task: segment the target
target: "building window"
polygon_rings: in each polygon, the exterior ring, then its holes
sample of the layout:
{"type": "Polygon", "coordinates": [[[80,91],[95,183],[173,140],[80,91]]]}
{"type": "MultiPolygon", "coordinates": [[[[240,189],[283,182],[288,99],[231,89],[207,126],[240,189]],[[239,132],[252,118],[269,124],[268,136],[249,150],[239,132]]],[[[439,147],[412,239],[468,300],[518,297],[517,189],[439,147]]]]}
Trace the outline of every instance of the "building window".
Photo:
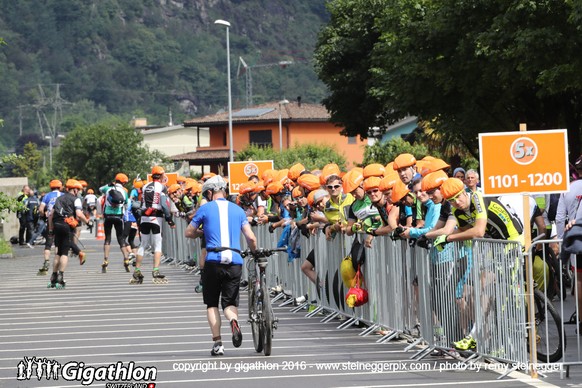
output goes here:
{"type": "Polygon", "coordinates": [[[249,133],[249,143],[255,145],[262,147],[272,147],[273,143],[272,142],[272,130],[250,130],[249,133]]]}
{"type": "Polygon", "coordinates": [[[357,140],[355,136],[351,137],[348,137],[348,144],[357,144],[357,140]]]}

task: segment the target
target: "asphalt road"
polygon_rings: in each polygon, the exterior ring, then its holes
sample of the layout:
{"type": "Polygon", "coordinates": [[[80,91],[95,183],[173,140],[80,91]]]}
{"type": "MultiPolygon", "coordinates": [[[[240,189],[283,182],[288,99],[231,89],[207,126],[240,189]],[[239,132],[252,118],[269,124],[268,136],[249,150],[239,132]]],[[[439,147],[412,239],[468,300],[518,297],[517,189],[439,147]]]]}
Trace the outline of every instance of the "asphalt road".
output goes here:
{"type": "Polygon", "coordinates": [[[224,325],[222,331],[226,354],[222,357],[210,357],[212,343],[201,295],[193,292],[199,278],[173,265],[163,265],[161,271],[170,279],[167,285],[151,284],[151,258],[144,261],[145,282],[141,285],[128,285],[131,274],[125,272],[119,250],[112,249],[108,274],[101,274],[102,244],[84,231],[81,238],[88,254],[86,264],[81,267],[75,257],[71,259],[65,275],[67,285],[64,290],[47,289],[48,276],[35,275],[42,264],[42,248],[15,248],[15,259],[0,259],[0,387],[83,387],[83,381],[93,387],[285,387],[404,387],[464,385],[474,387],[560,386],[573,383],[573,379],[560,381],[557,374],[550,376],[555,385],[515,372],[502,380],[497,380],[504,366],[478,363],[469,370],[455,360],[431,356],[419,362],[410,360],[415,351],[405,352],[406,342],[394,341],[387,344],[377,344],[378,335],[359,336],[360,328],[336,329],[340,322],[320,323],[322,317],[305,318],[305,311],[294,313],[287,307],[274,307],[280,323],[273,342],[272,356],[267,357],[254,351],[249,326],[246,322],[246,293],[241,293],[241,325],[244,337],[241,348],[233,348],[228,325],[224,325]],[[111,384],[121,381],[122,375],[114,372],[140,377],[147,375],[145,380],[111,384]],[[28,369],[31,379],[25,379],[28,369]],[[42,376],[37,378],[40,365],[42,376]]]}

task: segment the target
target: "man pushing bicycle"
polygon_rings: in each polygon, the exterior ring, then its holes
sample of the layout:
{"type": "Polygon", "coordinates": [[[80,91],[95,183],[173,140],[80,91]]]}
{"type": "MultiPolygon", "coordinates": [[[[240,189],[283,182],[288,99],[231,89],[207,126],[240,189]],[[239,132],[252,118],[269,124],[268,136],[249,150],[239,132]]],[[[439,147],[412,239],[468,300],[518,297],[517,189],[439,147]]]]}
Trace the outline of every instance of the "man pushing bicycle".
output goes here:
{"type": "Polygon", "coordinates": [[[208,202],[200,207],[185,231],[185,238],[195,238],[203,235],[206,241],[207,254],[204,269],[201,275],[204,286],[203,291],[203,299],[207,307],[207,316],[214,343],[211,352],[212,356],[224,356],[224,347],[221,340],[221,319],[218,307],[219,298],[226,318],[230,321],[232,340],[234,347],[240,347],[242,340],[242,335],[238,322],[239,289],[242,271],[243,259],[240,254],[240,232],[245,236],[249,249],[254,252],[257,248],[257,241],[245,214],[239,206],[226,200],[226,183],[222,177],[217,175],[210,178],[202,185],[202,194],[208,202]]]}

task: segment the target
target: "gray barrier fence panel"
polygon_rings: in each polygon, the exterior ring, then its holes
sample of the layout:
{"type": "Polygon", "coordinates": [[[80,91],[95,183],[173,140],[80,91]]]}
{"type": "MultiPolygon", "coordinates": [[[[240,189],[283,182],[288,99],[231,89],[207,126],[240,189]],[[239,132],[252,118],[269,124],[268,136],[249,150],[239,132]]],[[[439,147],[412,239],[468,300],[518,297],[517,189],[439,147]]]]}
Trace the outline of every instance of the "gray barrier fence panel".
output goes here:
{"type": "MultiPolygon", "coordinates": [[[[447,244],[442,252],[411,246],[405,241],[394,241],[387,237],[375,237],[371,247],[365,249],[366,262],[362,269],[370,301],[361,307],[351,308],[346,305],[345,298],[349,286],[343,284],[340,269],[342,260],[349,254],[355,237],[339,235],[328,241],[322,232],[310,237],[301,236],[301,257],[289,262],[285,253],[271,258],[267,271],[269,286],[283,291],[289,297],[294,298],[307,295],[307,302],[316,301],[316,305],[332,314],[352,317],[351,322],[363,321],[375,328],[387,329],[387,338],[402,334],[415,338],[432,348],[451,349],[452,343],[473,332],[477,340],[479,354],[513,362],[527,362],[525,327],[525,303],[523,299],[523,275],[519,261],[522,257],[519,244],[493,240],[484,240],[447,244]],[[300,269],[311,249],[315,254],[315,268],[318,275],[317,285],[308,280],[300,269]]],[[[186,239],[183,235],[188,223],[179,219],[175,229],[163,226],[163,253],[178,263],[198,259],[200,255],[199,240],[186,239]]],[[[269,234],[267,225],[253,227],[260,248],[275,248],[280,239],[281,229],[269,234]]],[[[364,235],[358,235],[361,242],[364,235]]]]}

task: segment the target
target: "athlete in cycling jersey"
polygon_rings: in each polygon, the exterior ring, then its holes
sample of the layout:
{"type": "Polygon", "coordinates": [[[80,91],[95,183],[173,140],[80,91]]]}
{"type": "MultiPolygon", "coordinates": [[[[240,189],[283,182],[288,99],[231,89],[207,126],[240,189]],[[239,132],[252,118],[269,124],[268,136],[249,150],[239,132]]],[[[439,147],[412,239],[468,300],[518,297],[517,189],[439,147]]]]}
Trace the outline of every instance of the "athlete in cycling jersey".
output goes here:
{"type": "MultiPolygon", "coordinates": [[[[457,241],[463,241],[485,237],[496,239],[517,241],[523,243],[523,224],[513,210],[496,199],[483,199],[482,193],[476,192],[469,193],[465,189],[464,183],[459,178],[451,178],[444,181],[440,187],[440,191],[445,199],[452,204],[452,216],[456,219],[458,227],[453,233],[440,235],[435,239],[434,245],[440,252],[448,242],[457,241]]],[[[476,342],[474,338],[476,327],[474,323],[471,331],[466,337],[454,343],[455,348],[462,350],[476,349],[476,342]]],[[[481,288],[494,281],[494,274],[484,271],[480,275],[481,288]]],[[[482,294],[485,316],[490,312],[491,299],[482,294]]],[[[467,286],[461,298],[457,298],[457,302],[460,306],[467,303],[467,286]]],[[[470,320],[475,320],[469,317],[470,320]]]]}

